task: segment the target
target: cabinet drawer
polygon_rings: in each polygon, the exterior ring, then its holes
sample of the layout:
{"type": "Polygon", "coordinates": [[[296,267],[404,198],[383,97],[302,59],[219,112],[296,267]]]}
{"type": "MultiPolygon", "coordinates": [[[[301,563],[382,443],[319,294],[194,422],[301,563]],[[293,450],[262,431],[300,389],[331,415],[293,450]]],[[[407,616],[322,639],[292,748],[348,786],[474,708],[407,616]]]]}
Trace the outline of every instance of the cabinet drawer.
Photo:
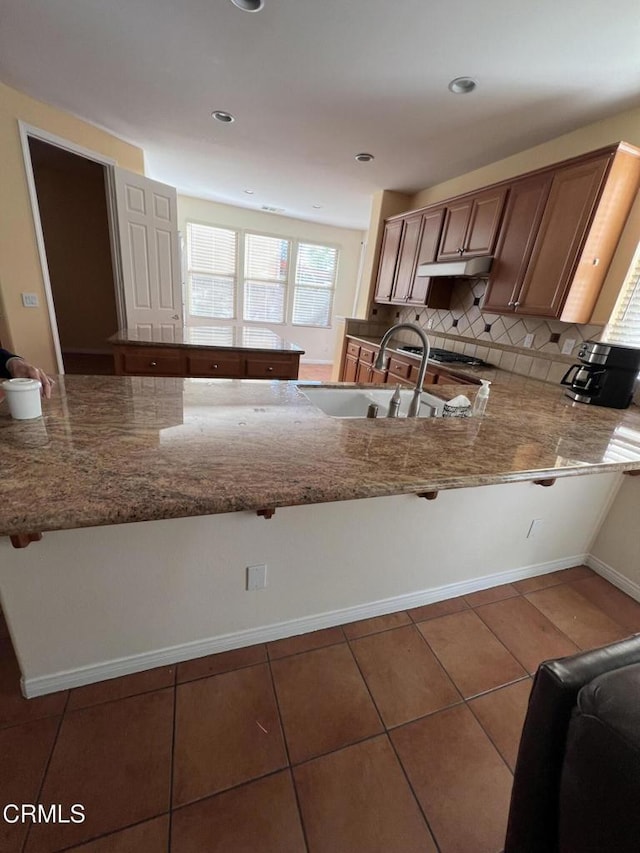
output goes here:
{"type": "Polygon", "coordinates": [[[361,346],[360,351],[359,360],[368,364],[373,364],[378,352],[377,348],[361,346]]]}
{"type": "Polygon", "coordinates": [[[360,345],[354,342],[348,341],[346,350],[347,354],[357,359],[360,354],[360,345]]]}
{"type": "Polygon", "coordinates": [[[152,350],[142,350],[134,352],[125,352],[123,357],[125,373],[131,375],[144,375],[177,376],[184,375],[183,360],[180,353],[164,353],[160,354],[152,350]]]}
{"type": "Polygon", "coordinates": [[[210,377],[219,376],[225,378],[238,378],[243,376],[243,363],[240,354],[220,353],[213,352],[209,354],[202,353],[187,356],[187,363],[189,375],[196,376],[210,377]]]}
{"type": "MultiPolygon", "coordinates": [[[[438,371],[429,367],[428,367],[423,385],[433,384],[437,384],[439,376],[438,371]]],[[[419,366],[413,364],[410,369],[409,379],[414,384],[417,382],[419,374],[419,366]]]]}
{"type": "Polygon", "coordinates": [[[297,365],[288,359],[266,358],[248,357],[246,360],[246,369],[245,374],[246,378],[273,379],[292,379],[297,378],[297,365]]]}
{"type": "Polygon", "coordinates": [[[410,375],[412,365],[399,359],[391,357],[389,361],[388,373],[390,378],[393,376],[404,380],[408,380],[410,375]]]}

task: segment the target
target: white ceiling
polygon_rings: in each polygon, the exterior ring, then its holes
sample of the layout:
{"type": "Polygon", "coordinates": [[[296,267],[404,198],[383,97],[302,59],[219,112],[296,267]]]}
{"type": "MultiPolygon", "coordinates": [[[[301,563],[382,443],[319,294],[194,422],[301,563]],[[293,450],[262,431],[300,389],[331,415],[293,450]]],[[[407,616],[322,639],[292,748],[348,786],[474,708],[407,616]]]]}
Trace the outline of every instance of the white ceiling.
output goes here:
{"type": "Polygon", "coordinates": [[[0,0],[0,78],[9,85],[80,116],[144,148],[148,175],[177,187],[180,192],[243,206],[284,208],[286,215],[348,227],[367,227],[371,193],[380,188],[415,191],[493,161],[603,117],[640,104],[640,17],[636,0],[519,0],[266,0],[263,11],[249,14],[222,0],[0,0]],[[447,91],[448,80],[461,74],[476,77],[479,89],[467,96],[454,96],[447,91]],[[237,122],[223,126],[209,116],[214,108],[233,112],[237,122]],[[376,159],[367,165],[355,162],[355,153],[372,152],[376,159]]]}

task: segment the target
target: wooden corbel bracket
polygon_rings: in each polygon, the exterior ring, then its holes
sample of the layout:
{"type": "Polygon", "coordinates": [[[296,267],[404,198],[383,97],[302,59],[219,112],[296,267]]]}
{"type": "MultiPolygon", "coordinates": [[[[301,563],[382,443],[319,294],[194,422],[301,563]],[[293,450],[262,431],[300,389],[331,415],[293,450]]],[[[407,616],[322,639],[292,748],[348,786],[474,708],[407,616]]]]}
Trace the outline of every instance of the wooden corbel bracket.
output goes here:
{"type": "Polygon", "coordinates": [[[10,540],[13,547],[18,549],[25,548],[32,542],[39,541],[43,538],[41,532],[32,532],[30,533],[22,533],[10,535],[10,540]]]}
{"type": "Polygon", "coordinates": [[[439,492],[437,490],[433,491],[418,493],[417,494],[418,497],[423,498],[427,500],[435,500],[438,496],[439,492]]]}
{"type": "Polygon", "coordinates": [[[263,508],[256,511],[257,516],[262,517],[266,519],[271,519],[276,511],[276,507],[269,507],[267,508],[263,508]]]}
{"type": "Polygon", "coordinates": [[[544,487],[549,487],[553,486],[556,482],[556,478],[549,478],[545,479],[533,480],[534,484],[544,487]]]}

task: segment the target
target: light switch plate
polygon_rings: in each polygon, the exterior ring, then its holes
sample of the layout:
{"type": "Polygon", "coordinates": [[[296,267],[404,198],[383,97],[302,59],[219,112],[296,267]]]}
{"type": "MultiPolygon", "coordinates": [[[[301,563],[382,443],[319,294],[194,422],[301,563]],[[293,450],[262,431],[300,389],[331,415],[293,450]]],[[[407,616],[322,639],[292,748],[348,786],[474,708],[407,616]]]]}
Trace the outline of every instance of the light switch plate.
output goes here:
{"type": "Polygon", "coordinates": [[[38,295],[35,293],[27,293],[23,292],[21,295],[22,303],[24,307],[38,307],[39,303],[38,295]]]}
{"type": "Polygon", "coordinates": [[[524,345],[525,348],[531,348],[533,345],[535,335],[532,333],[525,335],[523,346],[524,345]]]}
{"type": "Polygon", "coordinates": [[[246,587],[247,591],[252,591],[265,589],[267,584],[267,564],[259,564],[261,565],[248,566],[246,571],[247,573],[246,587]]]}
{"type": "Polygon", "coordinates": [[[561,349],[562,354],[568,354],[568,355],[572,354],[574,348],[576,343],[576,339],[566,339],[562,346],[562,351],[561,349]]]}

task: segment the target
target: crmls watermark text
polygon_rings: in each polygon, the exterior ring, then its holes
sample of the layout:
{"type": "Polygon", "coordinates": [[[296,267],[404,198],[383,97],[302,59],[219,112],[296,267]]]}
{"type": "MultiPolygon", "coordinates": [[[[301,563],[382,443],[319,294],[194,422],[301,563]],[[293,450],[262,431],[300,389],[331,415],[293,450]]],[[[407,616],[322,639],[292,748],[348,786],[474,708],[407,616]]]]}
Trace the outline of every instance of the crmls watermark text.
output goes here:
{"type": "Polygon", "coordinates": [[[2,814],[5,822],[11,824],[33,822],[38,824],[47,823],[67,824],[72,823],[77,824],[85,822],[85,807],[81,804],[73,804],[68,808],[59,804],[44,805],[40,804],[15,804],[11,803],[4,806],[2,814]]]}

